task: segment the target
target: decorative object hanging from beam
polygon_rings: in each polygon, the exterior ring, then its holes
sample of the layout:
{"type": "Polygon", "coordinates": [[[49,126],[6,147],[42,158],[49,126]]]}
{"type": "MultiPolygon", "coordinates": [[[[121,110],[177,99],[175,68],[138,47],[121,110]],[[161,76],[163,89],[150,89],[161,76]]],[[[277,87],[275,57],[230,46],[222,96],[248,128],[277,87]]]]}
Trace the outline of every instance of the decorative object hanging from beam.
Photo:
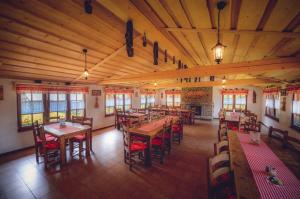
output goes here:
{"type": "Polygon", "coordinates": [[[153,47],[153,55],[154,63],[152,64],[157,65],[158,65],[158,50],[159,52],[158,42],[155,41],[153,47]]]}
{"type": "Polygon", "coordinates": [[[134,55],[133,40],[133,24],[131,20],[129,20],[128,22],[127,20],[126,28],[126,32],[125,36],[126,40],[126,48],[128,56],[129,57],[133,57],[134,55]]]}

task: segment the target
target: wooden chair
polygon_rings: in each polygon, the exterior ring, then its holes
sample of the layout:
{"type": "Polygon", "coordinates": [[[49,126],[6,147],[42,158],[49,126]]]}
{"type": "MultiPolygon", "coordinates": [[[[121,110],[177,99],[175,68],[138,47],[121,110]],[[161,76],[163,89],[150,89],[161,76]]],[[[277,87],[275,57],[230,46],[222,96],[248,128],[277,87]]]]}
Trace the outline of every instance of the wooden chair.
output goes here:
{"type": "Polygon", "coordinates": [[[183,120],[180,118],[178,121],[172,124],[172,130],[171,128],[172,134],[172,141],[177,142],[179,143],[177,144],[180,144],[182,139],[183,139],[183,120]]]}
{"type": "MultiPolygon", "coordinates": [[[[40,137],[40,134],[38,121],[34,121],[36,122],[33,122],[33,132],[34,144],[36,157],[36,161],[39,165],[39,157],[41,157],[44,155],[41,153],[42,141],[40,137]]],[[[52,141],[56,141],[58,139],[53,136],[48,134],[45,134],[46,140],[48,142],[52,141]]]]}
{"type": "Polygon", "coordinates": [[[170,154],[172,145],[172,126],[173,122],[171,119],[170,123],[165,123],[164,135],[164,139],[165,149],[168,153],[169,154],[170,154]]]}
{"type": "Polygon", "coordinates": [[[271,125],[269,128],[268,137],[270,138],[274,138],[280,140],[282,142],[282,146],[285,147],[287,146],[288,140],[288,131],[284,130],[286,131],[277,128],[273,128],[271,125]]]}
{"type": "Polygon", "coordinates": [[[133,140],[131,135],[129,131],[128,132],[128,127],[122,124],[123,134],[124,152],[124,162],[127,164],[129,164],[129,169],[132,170],[132,167],[135,162],[134,158],[137,157],[140,159],[144,156],[144,153],[147,148],[147,146],[146,144],[141,142],[137,142],[133,140]]]}
{"type": "Polygon", "coordinates": [[[42,145],[40,149],[42,154],[43,154],[44,160],[45,168],[48,168],[48,165],[51,165],[60,162],[60,158],[59,160],[60,154],[60,143],[57,141],[47,141],[45,131],[44,133],[44,128],[41,124],[36,130],[39,132],[42,145]]]}
{"type": "Polygon", "coordinates": [[[224,140],[228,140],[227,133],[227,128],[225,127],[223,127],[219,129],[218,132],[218,138],[219,142],[224,140]]]}
{"type": "Polygon", "coordinates": [[[52,117],[48,117],[47,122],[47,124],[58,123],[60,120],[60,116],[54,116],[52,117]]]}
{"type": "Polygon", "coordinates": [[[246,122],[249,122],[249,117],[245,115],[246,116],[240,117],[239,122],[239,132],[240,132],[242,128],[244,132],[245,128],[246,122]]]}
{"type": "MultiPolygon", "coordinates": [[[[83,125],[88,125],[91,129],[91,131],[92,132],[93,128],[93,118],[91,117],[84,117],[82,124],[83,125]]],[[[91,133],[90,139],[90,149],[93,153],[93,150],[92,145],[93,147],[92,143],[93,145],[92,139],[93,141],[93,137],[92,133],[91,133]]]]}
{"type": "Polygon", "coordinates": [[[229,154],[229,142],[226,140],[222,140],[224,141],[221,141],[217,143],[214,144],[214,151],[215,155],[216,155],[220,154],[225,153],[229,154]]]}
{"type": "Polygon", "coordinates": [[[153,158],[159,159],[161,164],[163,164],[165,152],[165,147],[164,140],[165,142],[164,135],[166,128],[164,123],[163,129],[159,132],[157,137],[153,138],[151,141],[152,149],[151,153],[153,158]]]}
{"type": "Polygon", "coordinates": [[[78,123],[82,124],[84,120],[84,117],[82,116],[72,116],[72,120],[71,118],[72,123],[78,123]]]}
{"type": "Polygon", "coordinates": [[[195,116],[195,112],[194,111],[191,111],[190,115],[191,114],[190,118],[191,120],[191,124],[195,124],[195,118],[196,120],[195,116]]]}

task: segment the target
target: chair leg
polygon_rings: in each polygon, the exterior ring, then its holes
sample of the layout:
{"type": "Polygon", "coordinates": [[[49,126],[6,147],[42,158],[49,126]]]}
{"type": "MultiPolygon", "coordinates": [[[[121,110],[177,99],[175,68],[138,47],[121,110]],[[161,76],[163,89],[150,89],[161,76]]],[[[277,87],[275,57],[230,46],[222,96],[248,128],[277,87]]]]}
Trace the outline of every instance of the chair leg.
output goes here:
{"type": "Polygon", "coordinates": [[[35,146],[35,147],[36,161],[38,165],[39,163],[39,151],[38,146],[35,146]]]}
{"type": "Polygon", "coordinates": [[[70,143],[70,157],[73,158],[74,149],[74,145],[72,144],[74,144],[70,139],[69,145],[70,143]]]}
{"type": "Polygon", "coordinates": [[[84,142],[79,142],[79,154],[80,160],[82,157],[83,143],[84,142]]]}

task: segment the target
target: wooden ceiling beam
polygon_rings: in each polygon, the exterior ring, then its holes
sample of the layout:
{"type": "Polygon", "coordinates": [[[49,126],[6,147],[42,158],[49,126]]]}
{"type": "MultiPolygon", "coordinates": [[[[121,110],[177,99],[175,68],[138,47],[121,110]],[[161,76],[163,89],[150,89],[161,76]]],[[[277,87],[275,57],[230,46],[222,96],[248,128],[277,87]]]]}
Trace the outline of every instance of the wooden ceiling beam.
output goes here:
{"type": "MultiPolygon", "coordinates": [[[[245,35],[264,36],[268,36],[272,35],[290,38],[296,38],[300,36],[300,32],[289,32],[271,31],[266,31],[248,30],[240,30],[242,29],[235,30],[221,29],[222,34],[226,34],[228,33],[245,35]]],[[[216,29],[202,28],[162,28],[170,32],[198,32],[204,34],[216,34],[217,30],[216,29]]]]}
{"type": "Polygon", "coordinates": [[[162,71],[150,73],[141,74],[137,75],[125,76],[113,79],[106,79],[99,83],[103,84],[109,84],[126,82],[151,81],[166,79],[171,79],[188,77],[203,76],[219,75],[238,74],[250,74],[254,72],[261,72],[274,71],[300,69],[300,58],[282,58],[280,59],[275,59],[246,62],[228,64],[216,65],[201,67],[190,68],[182,70],[178,70],[162,71]]]}
{"type": "MultiPolygon", "coordinates": [[[[156,87],[152,84],[141,86],[141,88],[148,89],[153,89],[170,88],[197,87],[206,87],[219,86],[223,86],[222,81],[205,81],[207,82],[203,82],[183,83],[161,83],[163,84],[158,83],[156,87]]],[[[253,86],[257,85],[270,84],[274,84],[278,83],[277,81],[267,80],[258,79],[252,78],[254,79],[247,79],[227,80],[225,86],[226,88],[226,86],[249,85],[253,86]]]]}
{"type": "Polygon", "coordinates": [[[262,17],[261,18],[258,25],[256,29],[258,31],[262,31],[264,28],[267,22],[270,17],[272,12],[275,7],[278,0],[269,0],[262,17]]]}

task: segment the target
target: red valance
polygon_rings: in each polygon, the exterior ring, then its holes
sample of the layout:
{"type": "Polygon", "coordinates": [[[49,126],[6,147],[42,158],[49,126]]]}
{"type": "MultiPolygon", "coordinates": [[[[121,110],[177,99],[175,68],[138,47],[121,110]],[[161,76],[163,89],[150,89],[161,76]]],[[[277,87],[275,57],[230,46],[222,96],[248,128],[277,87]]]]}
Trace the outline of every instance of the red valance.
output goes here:
{"type": "Polygon", "coordinates": [[[139,93],[144,94],[156,94],[156,91],[143,90],[139,93]]]}
{"type": "Polygon", "coordinates": [[[165,94],[180,94],[183,92],[180,90],[167,90],[166,89],[165,94]]]}
{"type": "Polygon", "coordinates": [[[70,86],[62,86],[46,85],[28,84],[17,84],[16,87],[16,91],[17,93],[32,92],[36,92],[47,93],[51,92],[67,93],[88,93],[89,91],[88,87],[70,86]]]}
{"type": "Polygon", "coordinates": [[[274,88],[267,88],[263,89],[263,94],[278,94],[280,91],[280,89],[276,87],[272,87],[274,88]]]}
{"type": "Polygon", "coordinates": [[[248,90],[244,89],[222,89],[221,91],[222,95],[227,94],[241,94],[248,95],[248,90]]]}
{"type": "Polygon", "coordinates": [[[105,92],[109,94],[133,94],[134,92],[134,90],[132,89],[123,89],[109,88],[105,88],[105,92]]]}
{"type": "Polygon", "coordinates": [[[287,87],[287,91],[291,93],[300,93],[300,85],[292,85],[294,86],[289,86],[287,87]]]}

